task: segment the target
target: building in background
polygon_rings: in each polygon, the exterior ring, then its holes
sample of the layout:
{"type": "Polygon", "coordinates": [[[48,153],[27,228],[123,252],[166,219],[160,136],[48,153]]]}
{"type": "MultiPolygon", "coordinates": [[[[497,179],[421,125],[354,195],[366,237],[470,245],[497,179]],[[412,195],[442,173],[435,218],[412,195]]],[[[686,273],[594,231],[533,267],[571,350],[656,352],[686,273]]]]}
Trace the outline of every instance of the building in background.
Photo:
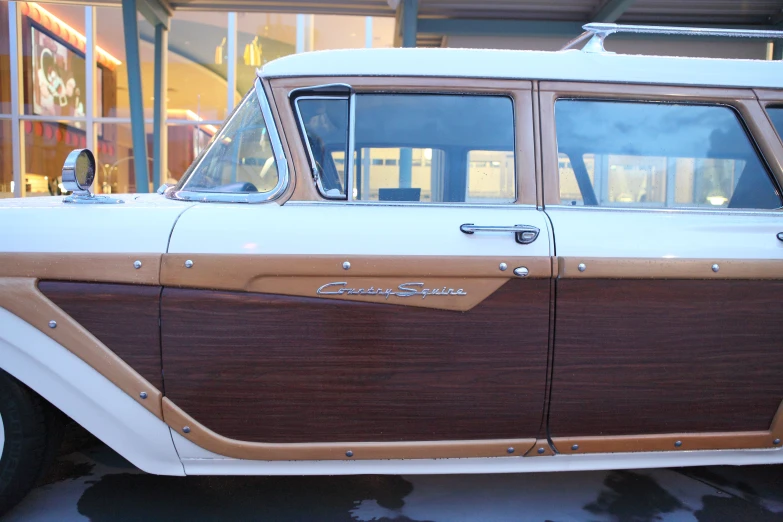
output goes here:
{"type": "MultiPolygon", "coordinates": [[[[17,82],[12,76],[9,52],[9,2],[0,1],[0,197],[12,197],[16,191],[25,196],[57,195],[60,172],[65,157],[72,149],[87,146],[88,119],[94,127],[98,168],[94,190],[99,193],[136,192],[130,112],[128,72],[125,52],[123,15],[120,7],[87,7],[69,4],[15,2],[19,9],[16,35],[22,56],[19,98],[21,109],[14,115],[11,90],[17,82]],[[87,38],[85,28],[87,15],[95,16],[95,103],[91,114],[85,96],[87,38]],[[15,145],[11,130],[13,116],[20,118],[20,146],[24,149],[24,166],[21,174],[22,186],[17,190],[13,174],[12,149],[15,145]]],[[[230,111],[229,98],[235,105],[252,86],[256,69],[271,60],[297,52],[358,47],[390,47],[393,43],[394,18],[276,13],[181,12],[171,18],[168,39],[168,76],[166,126],[168,145],[167,181],[178,179],[217,130],[230,111]],[[235,19],[235,31],[229,32],[229,16],[235,19]]],[[[139,15],[139,43],[149,170],[152,170],[154,28],[139,15]]]]}
{"type": "MultiPolygon", "coordinates": [[[[774,28],[781,23],[781,13],[764,0],[751,0],[714,6],[711,2],[674,3],[649,0],[552,0],[545,5],[521,0],[496,0],[490,5],[467,0],[357,0],[338,2],[323,0],[276,2],[240,0],[227,6],[220,0],[183,0],[181,4],[159,0],[103,0],[100,4],[13,2],[0,0],[0,197],[57,195],[61,165],[71,149],[87,146],[94,150],[99,168],[94,186],[96,193],[147,192],[159,183],[177,180],[217,130],[226,116],[252,85],[256,69],[271,60],[294,53],[328,49],[403,46],[427,46],[557,50],[589,21],[774,28]],[[155,120],[155,94],[164,84],[165,95],[155,120]],[[156,64],[164,70],[156,78],[156,64]],[[318,14],[300,13],[307,8],[318,14]],[[242,6],[248,11],[231,11],[242,6]]],[[[731,39],[696,39],[618,36],[609,43],[610,50],[629,53],[769,59],[777,52],[772,42],[731,39]]],[[[379,156],[375,161],[393,161],[379,156]]]]}

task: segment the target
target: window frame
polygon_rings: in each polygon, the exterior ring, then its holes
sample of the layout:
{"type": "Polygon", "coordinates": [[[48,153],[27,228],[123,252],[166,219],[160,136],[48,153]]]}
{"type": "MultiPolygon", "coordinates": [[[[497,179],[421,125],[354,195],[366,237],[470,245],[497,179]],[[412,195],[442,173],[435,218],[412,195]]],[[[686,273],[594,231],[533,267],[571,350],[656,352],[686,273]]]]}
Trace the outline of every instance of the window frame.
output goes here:
{"type": "MultiPolygon", "coordinates": [[[[320,194],[312,176],[311,160],[307,152],[299,121],[293,104],[289,103],[290,112],[281,114],[284,133],[289,140],[296,183],[290,195],[290,201],[314,202],[337,204],[401,206],[421,205],[457,207],[462,206],[487,208],[524,205],[540,207],[542,203],[540,157],[536,152],[538,140],[535,131],[537,120],[534,116],[533,91],[533,82],[529,80],[491,80],[468,78],[390,77],[314,77],[270,78],[270,84],[276,99],[289,99],[297,93],[331,85],[349,86],[356,95],[368,94],[399,95],[431,95],[506,96],[512,103],[514,131],[514,143],[515,201],[506,203],[450,202],[444,203],[376,201],[357,200],[353,198],[354,179],[353,161],[348,161],[351,168],[347,197],[340,200],[326,199],[320,194]]],[[[349,142],[354,139],[353,130],[349,134],[349,142]]],[[[352,141],[349,150],[356,148],[352,141]]]]}
{"type": "Polygon", "coordinates": [[[353,172],[353,161],[349,160],[352,147],[355,94],[349,85],[338,85],[349,89],[345,94],[331,93],[318,94],[321,91],[328,90],[332,85],[324,85],[292,91],[290,95],[299,130],[300,138],[307,153],[311,174],[319,194],[323,199],[342,201],[351,201],[351,179],[353,172]],[[345,152],[344,179],[345,194],[337,196],[329,196],[323,186],[322,178],[316,167],[316,163],[310,142],[307,138],[304,122],[299,104],[300,100],[347,100],[349,113],[348,124],[348,148],[345,152]]]}
{"type": "MultiPolygon", "coordinates": [[[[285,192],[289,184],[290,176],[287,160],[285,156],[282,143],[270,105],[260,79],[256,78],[253,89],[259,104],[270,141],[278,175],[278,181],[274,188],[268,192],[244,193],[234,193],[187,190],[187,185],[190,177],[202,163],[207,156],[206,151],[211,150],[211,144],[205,149],[205,153],[201,155],[185,174],[187,177],[181,190],[171,187],[165,191],[165,197],[172,199],[186,201],[230,203],[248,203],[255,204],[275,201],[285,192]]],[[[239,104],[221,126],[221,131],[238,115],[239,104]]]]}
{"type": "Polygon", "coordinates": [[[594,84],[590,83],[542,81],[539,85],[539,100],[542,125],[541,130],[542,154],[544,159],[543,176],[544,206],[582,210],[632,212],[685,212],[730,214],[755,213],[781,213],[783,207],[776,209],[737,209],[692,207],[616,206],[584,205],[572,206],[560,202],[560,190],[555,106],[557,101],[565,99],[591,101],[657,103],[664,104],[722,106],[733,110],[763,165],[767,170],[774,187],[778,190],[783,206],[783,146],[752,89],[713,88],[627,84],[594,84]]]}

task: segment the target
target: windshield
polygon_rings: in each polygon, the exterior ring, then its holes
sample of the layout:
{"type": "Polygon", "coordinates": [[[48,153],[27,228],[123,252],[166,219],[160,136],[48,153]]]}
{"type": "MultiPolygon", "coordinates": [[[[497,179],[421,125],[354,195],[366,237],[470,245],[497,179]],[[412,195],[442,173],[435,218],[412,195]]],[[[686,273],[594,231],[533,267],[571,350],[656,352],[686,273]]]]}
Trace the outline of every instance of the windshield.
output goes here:
{"type": "Polygon", "coordinates": [[[175,190],[221,193],[263,193],[273,191],[279,182],[279,174],[268,130],[262,112],[258,97],[254,87],[243,99],[221,130],[210,142],[183,177],[175,190]]]}

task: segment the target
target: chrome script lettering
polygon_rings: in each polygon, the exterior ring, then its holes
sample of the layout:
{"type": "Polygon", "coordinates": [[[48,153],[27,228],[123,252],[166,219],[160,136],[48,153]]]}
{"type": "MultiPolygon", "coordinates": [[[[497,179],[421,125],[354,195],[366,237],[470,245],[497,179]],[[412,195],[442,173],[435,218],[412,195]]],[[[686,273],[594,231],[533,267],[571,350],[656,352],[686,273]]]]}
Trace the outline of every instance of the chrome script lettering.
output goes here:
{"type": "Polygon", "coordinates": [[[331,282],[323,285],[317,289],[317,295],[377,295],[384,296],[387,300],[390,296],[403,297],[408,297],[420,295],[423,299],[429,296],[464,296],[468,293],[461,288],[457,289],[445,287],[441,288],[425,288],[424,283],[418,282],[401,283],[396,289],[377,287],[372,286],[368,288],[352,288],[347,286],[348,282],[331,282]]]}

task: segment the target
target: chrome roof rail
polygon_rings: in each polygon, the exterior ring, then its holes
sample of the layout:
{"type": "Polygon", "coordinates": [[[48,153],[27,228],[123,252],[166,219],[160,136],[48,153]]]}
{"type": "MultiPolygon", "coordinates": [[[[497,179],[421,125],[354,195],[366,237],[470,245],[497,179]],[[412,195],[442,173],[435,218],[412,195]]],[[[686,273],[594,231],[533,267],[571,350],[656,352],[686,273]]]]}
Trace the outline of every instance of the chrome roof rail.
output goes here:
{"type": "Polygon", "coordinates": [[[583,26],[585,32],[567,43],[561,50],[571,49],[585,40],[589,39],[582,49],[583,52],[605,53],[604,40],[607,36],[616,33],[657,34],[692,36],[710,36],[731,37],[773,39],[783,39],[783,31],[734,29],[703,28],[670,26],[620,25],[612,23],[590,23],[583,26]]]}

